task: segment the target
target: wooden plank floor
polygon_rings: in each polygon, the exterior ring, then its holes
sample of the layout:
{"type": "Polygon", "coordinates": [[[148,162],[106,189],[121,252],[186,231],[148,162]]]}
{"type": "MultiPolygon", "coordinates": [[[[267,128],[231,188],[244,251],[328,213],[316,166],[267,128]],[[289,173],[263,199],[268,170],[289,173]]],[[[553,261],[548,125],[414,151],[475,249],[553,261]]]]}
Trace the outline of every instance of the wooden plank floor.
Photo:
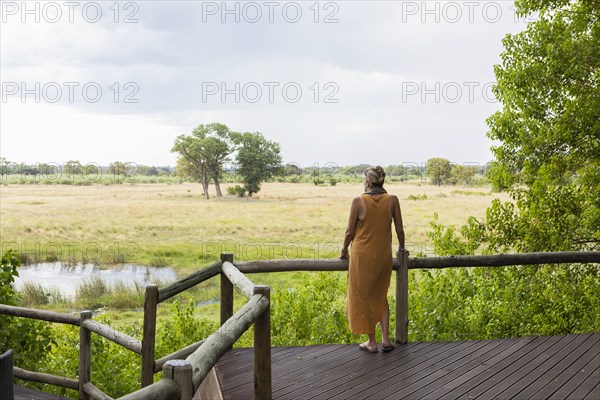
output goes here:
{"type": "MultiPolygon", "coordinates": [[[[600,400],[600,333],[575,335],[534,337],[480,341],[415,343],[397,347],[393,352],[372,354],[359,350],[357,345],[320,345],[304,347],[273,347],[272,352],[272,373],[273,399],[528,399],[565,399],[600,400]]],[[[253,349],[231,349],[221,359],[215,367],[225,398],[234,400],[253,398],[253,349]]]]}
{"type": "Polygon", "coordinates": [[[65,399],[67,398],[57,396],[32,389],[19,386],[14,386],[14,400],[58,400],[65,399]]]}

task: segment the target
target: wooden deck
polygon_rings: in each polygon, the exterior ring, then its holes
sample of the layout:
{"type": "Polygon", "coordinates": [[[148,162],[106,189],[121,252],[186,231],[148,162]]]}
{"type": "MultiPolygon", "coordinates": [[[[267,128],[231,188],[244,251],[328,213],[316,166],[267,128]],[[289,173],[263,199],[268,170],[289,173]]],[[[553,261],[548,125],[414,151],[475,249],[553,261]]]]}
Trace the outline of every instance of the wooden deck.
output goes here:
{"type": "MultiPolygon", "coordinates": [[[[400,346],[390,353],[371,354],[358,349],[357,345],[320,345],[305,347],[276,347],[272,349],[272,365],[273,399],[521,399],[562,399],[600,400],[600,333],[575,335],[535,337],[478,341],[416,343],[400,346]]],[[[225,398],[234,400],[253,398],[253,349],[231,349],[217,362],[216,371],[225,398]]]]}
{"type": "Polygon", "coordinates": [[[14,400],[57,400],[66,399],[65,397],[61,397],[46,393],[42,392],[29,388],[18,386],[14,386],[14,400]]]}

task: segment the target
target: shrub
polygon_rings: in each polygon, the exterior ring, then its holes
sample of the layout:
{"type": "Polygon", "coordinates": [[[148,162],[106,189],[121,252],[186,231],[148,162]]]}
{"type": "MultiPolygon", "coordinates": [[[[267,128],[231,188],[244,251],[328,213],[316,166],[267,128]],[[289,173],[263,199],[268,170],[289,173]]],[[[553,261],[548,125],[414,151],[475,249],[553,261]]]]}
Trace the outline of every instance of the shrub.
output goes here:
{"type": "Polygon", "coordinates": [[[244,197],[246,193],[246,189],[243,187],[239,185],[234,185],[236,186],[231,186],[227,188],[227,193],[230,195],[234,195],[240,197],[244,197]]]}
{"type": "Polygon", "coordinates": [[[345,304],[346,284],[340,273],[322,272],[304,278],[301,286],[293,288],[280,288],[273,291],[271,307],[272,317],[271,321],[272,335],[272,345],[277,346],[299,346],[311,344],[340,343],[350,343],[356,341],[357,337],[351,334],[348,329],[345,311],[345,304]]]}
{"type": "MultiPolygon", "coordinates": [[[[41,364],[47,359],[52,345],[55,341],[55,337],[49,323],[30,319],[18,318],[4,315],[0,315],[0,354],[12,348],[14,352],[14,359],[15,365],[26,369],[35,370],[35,366],[41,364]]],[[[0,303],[10,305],[19,305],[21,300],[15,291],[13,285],[14,279],[18,274],[17,267],[21,264],[16,252],[9,250],[2,256],[0,270],[0,303]]]]}

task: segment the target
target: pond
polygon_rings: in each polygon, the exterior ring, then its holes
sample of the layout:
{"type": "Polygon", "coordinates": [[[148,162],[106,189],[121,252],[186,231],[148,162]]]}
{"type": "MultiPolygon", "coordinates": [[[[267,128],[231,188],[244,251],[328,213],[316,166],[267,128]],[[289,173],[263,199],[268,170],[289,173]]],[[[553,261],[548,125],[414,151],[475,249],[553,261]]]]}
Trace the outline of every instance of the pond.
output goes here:
{"type": "Polygon", "coordinates": [[[163,285],[177,279],[175,271],[168,267],[152,267],[130,264],[108,268],[102,268],[94,264],[67,264],[59,262],[41,263],[18,267],[19,276],[15,280],[15,286],[17,290],[22,290],[24,283],[38,284],[49,291],[58,289],[61,295],[68,298],[73,298],[82,283],[99,278],[108,285],[125,284],[133,287],[136,283],[143,287],[148,284],[158,282],[163,285]]]}

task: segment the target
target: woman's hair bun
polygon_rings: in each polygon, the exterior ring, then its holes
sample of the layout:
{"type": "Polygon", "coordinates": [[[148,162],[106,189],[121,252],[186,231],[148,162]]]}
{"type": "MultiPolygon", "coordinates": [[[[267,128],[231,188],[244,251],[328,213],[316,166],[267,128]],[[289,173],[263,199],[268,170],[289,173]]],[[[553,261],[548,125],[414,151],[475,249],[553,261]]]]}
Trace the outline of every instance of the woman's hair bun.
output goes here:
{"type": "Polygon", "coordinates": [[[375,186],[382,186],[384,183],[386,175],[384,169],[380,166],[375,166],[377,167],[367,169],[364,173],[366,177],[371,184],[375,186]]]}

